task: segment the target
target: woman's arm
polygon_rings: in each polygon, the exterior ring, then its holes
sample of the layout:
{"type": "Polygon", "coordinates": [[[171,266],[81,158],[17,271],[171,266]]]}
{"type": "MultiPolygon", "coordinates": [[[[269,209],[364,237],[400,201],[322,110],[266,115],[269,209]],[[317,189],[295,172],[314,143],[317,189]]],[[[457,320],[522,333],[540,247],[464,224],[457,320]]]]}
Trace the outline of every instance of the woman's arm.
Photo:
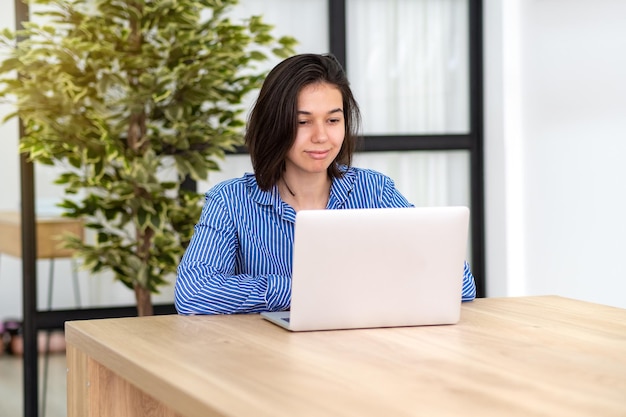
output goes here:
{"type": "Polygon", "coordinates": [[[290,305],[291,284],[289,277],[272,274],[257,276],[246,274],[235,274],[236,257],[239,244],[239,236],[231,215],[220,197],[209,193],[200,218],[195,228],[195,232],[178,268],[178,272],[175,288],[175,307],[180,314],[224,314],[284,310],[290,305]]]}
{"type": "Polygon", "coordinates": [[[467,261],[465,261],[464,264],[463,280],[462,293],[462,301],[471,301],[475,299],[476,295],[476,288],[474,278],[471,272],[470,267],[467,261]]]}

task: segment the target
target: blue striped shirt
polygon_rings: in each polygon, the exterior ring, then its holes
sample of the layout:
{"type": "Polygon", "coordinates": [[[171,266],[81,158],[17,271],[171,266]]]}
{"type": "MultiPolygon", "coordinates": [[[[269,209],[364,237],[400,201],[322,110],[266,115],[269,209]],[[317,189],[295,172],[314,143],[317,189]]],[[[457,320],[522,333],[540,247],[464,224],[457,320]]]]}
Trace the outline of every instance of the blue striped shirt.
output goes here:
{"type": "MultiPolygon", "coordinates": [[[[190,244],[180,262],[175,288],[175,305],[179,314],[226,314],[284,310],[290,308],[292,256],[296,212],[291,206],[283,202],[275,185],[270,191],[261,191],[253,174],[246,174],[242,177],[225,181],[215,186],[206,193],[205,203],[190,244]]],[[[342,178],[333,179],[327,209],[412,207],[412,205],[398,192],[391,178],[371,170],[350,167],[342,178]]],[[[464,265],[462,299],[466,302],[475,298],[475,282],[466,261],[464,265]]]]}

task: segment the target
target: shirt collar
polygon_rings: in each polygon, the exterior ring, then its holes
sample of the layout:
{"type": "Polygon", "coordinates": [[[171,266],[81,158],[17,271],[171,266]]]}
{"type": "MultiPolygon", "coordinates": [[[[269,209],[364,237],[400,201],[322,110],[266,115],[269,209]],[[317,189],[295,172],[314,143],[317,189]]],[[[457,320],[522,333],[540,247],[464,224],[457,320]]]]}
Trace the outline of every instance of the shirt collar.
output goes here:
{"type": "MultiPolygon", "coordinates": [[[[337,178],[333,178],[330,193],[328,207],[330,209],[335,209],[343,207],[354,187],[356,179],[356,174],[354,170],[342,164],[339,168],[344,176],[337,178]]],[[[285,210],[285,205],[280,198],[277,185],[274,185],[270,190],[266,191],[260,189],[256,181],[254,173],[246,173],[245,176],[247,186],[252,200],[261,205],[274,206],[279,215],[283,215],[285,210]]]]}
{"type": "Polygon", "coordinates": [[[282,218],[295,222],[295,211],[284,203],[281,198],[276,184],[271,187],[270,190],[265,191],[260,189],[253,173],[246,173],[245,176],[247,188],[252,200],[260,205],[273,207],[274,211],[282,218]]]}
{"type": "Polygon", "coordinates": [[[356,179],[356,174],[354,170],[344,165],[338,166],[343,175],[342,177],[334,178],[331,187],[328,208],[331,209],[335,209],[343,207],[354,187],[356,179]]]}
{"type": "Polygon", "coordinates": [[[275,203],[276,198],[278,198],[278,191],[276,186],[274,186],[268,191],[261,190],[257,183],[255,175],[252,173],[247,173],[244,175],[247,188],[252,200],[261,205],[271,205],[275,203]]]}

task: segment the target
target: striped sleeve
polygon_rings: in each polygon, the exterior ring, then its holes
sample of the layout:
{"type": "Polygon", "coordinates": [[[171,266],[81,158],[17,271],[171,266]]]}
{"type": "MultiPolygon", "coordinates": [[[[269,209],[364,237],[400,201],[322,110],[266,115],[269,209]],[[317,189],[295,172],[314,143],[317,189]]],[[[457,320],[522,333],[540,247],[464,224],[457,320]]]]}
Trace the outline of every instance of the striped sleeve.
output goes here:
{"type": "Polygon", "coordinates": [[[414,207],[397,189],[393,180],[385,176],[385,182],[381,199],[381,203],[383,207],[393,208],[414,207]]]}
{"type": "Polygon", "coordinates": [[[226,314],[286,309],[290,304],[291,285],[289,276],[284,276],[273,274],[235,274],[236,254],[239,246],[237,230],[224,202],[219,195],[208,193],[200,219],[195,228],[195,233],[179,265],[175,288],[175,307],[180,314],[226,314]]]}
{"type": "Polygon", "coordinates": [[[464,264],[463,278],[462,293],[462,301],[471,301],[475,299],[476,295],[476,288],[474,278],[471,272],[470,267],[467,261],[465,261],[464,264]]]}

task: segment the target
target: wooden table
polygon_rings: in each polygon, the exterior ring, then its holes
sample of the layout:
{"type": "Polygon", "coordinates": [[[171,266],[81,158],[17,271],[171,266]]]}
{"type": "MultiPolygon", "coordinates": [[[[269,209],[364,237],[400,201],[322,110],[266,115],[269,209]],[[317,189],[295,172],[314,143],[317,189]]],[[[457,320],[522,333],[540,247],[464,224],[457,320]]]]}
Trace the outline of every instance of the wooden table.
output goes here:
{"type": "MultiPolygon", "coordinates": [[[[73,252],[71,250],[61,247],[60,237],[65,233],[71,233],[83,239],[83,225],[81,220],[54,216],[43,216],[36,219],[37,244],[37,258],[43,259],[47,259],[71,257],[73,252]]],[[[20,212],[15,211],[7,211],[5,212],[0,212],[0,254],[4,253],[18,258],[22,257],[21,220],[20,212]]]]}
{"type": "Polygon", "coordinates": [[[291,333],[261,319],[258,315],[210,316],[183,317],[175,315],[66,322],[68,374],[68,417],[176,416],[195,417],[222,416],[355,416],[569,416],[626,416],[626,310],[553,296],[479,299],[463,304],[460,324],[443,326],[291,333]]]}

